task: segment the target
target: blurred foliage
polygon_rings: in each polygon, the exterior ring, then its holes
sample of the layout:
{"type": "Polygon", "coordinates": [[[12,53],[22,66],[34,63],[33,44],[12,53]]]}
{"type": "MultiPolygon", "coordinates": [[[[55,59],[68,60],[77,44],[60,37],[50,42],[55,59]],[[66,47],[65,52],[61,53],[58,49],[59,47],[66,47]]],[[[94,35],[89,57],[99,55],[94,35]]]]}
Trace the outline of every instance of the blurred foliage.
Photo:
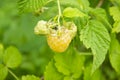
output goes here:
{"type": "MultiPolygon", "coordinates": [[[[18,11],[18,7],[17,0],[4,0],[0,2],[0,63],[4,63],[8,65],[9,68],[18,66],[19,64],[21,65],[19,67],[12,69],[11,69],[18,77],[22,76],[22,80],[28,80],[33,79],[38,80],[38,76],[39,77],[43,77],[45,73],[45,79],[48,80],[69,80],[72,78],[68,75],[73,75],[71,76],[77,80],[89,80],[87,79],[94,80],[120,80],[120,71],[119,65],[120,65],[119,61],[120,46],[119,41],[120,43],[120,34],[115,35],[117,36],[112,36],[112,40],[113,39],[111,44],[109,53],[106,58],[104,62],[99,69],[96,70],[92,77],[90,75],[92,67],[92,56],[87,54],[87,56],[86,57],[79,55],[81,54],[85,55],[86,53],[73,52],[69,51],[70,47],[66,53],[61,55],[60,54],[56,54],[53,58],[54,52],[48,47],[45,36],[36,36],[34,33],[34,28],[37,22],[42,19],[47,21],[51,18],[57,15],[58,10],[57,12],[56,2],[52,2],[47,5],[46,6],[51,9],[45,10],[44,9],[43,13],[36,12],[24,14],[19,13],[18,11]],[[4,55],[7,55],[6,59],[2,61],[3,56],[4,52],[8,50],[9,52],[9,46],[13,46],[16,47],[15,53],[16,57],[15,60],[17,60],[18,56],[16,53],[20,53],[22,56],[22,63],[20,64],[19,62],[14,64],[13,66],[11,62],[7,61],[11,55],[11,57],[15,57],[9,53],[4,55]],[[71,61],[70,63],[68,60],[67,62],[68,55],[71,61]],[[32,74],[36,75],[37,77],[33,76],[32,74]],[[115,51],[116,55],[113,55],[115,51]],[[51,74],[52,71],[55,74],[51,74]],[[74,63],[75,64],[71,64],[71,62],[74,63]],[[68,52],[70,53],[72,54],[68,54],[68,52]],[[45,66],[48,65],[47,67],[45,66]],[[78,65],[76,66],[73,65],[78,65]],[[84,64],[84,69],[83,67],[84,64]],[[68,69],[69,66],[69,71],[68,69]],[[55,76],[56,78],[53,77],[55,76]]],[[[120,29],[118,20],[116,22],[114,21],[113,20],[119,19],[119,12],[120,8],[118,4],[120,3],[120,0],[103,0],[103,2],[101,6],[104,10],[96,9],[91,10],[90,14],[88,15],[95,14],[97,19],[109,29],[113,23],[115,22],[114,26],[114,32],[120,32],[120,29]],[[110,14],[109,11],[109,7],[111,6],[115,6],[110,8],[110,14]],[[114,8],[117,9],[113,13],[114,8]],[[101,11],[101,16],[98,12],[101,11]],[[107,15],[103,13],[106,11],[107,15]],[[110,16],[112,14],[113,18],[110,16]],[[109,20],[111,24],[108,23],[109,20]],[[108,20],[105,19],[108,18],[108,20]]],[[[66,5],[79,8],[80,6],[81,13],[82,14],[87,12],[87,10],[83,11],[81,9],[84,8],[88,8],[89,4],[91,8],[96,8],[97,7],[100,0],[89,0],[90,4],[85,0],[87,2],[84,2],[84,0],[78,0],[82,4],[87,4],[82,7],[74,0],[61,0],[62,10],[66,7],[66,5]]],[[[8,71],[8,70],[5,66],[5,65],[0,64],[0,75],[0,79],[4,79],[8,73],[6,80],[15,80],[8,71]],[[3,76],[1,78],[1,75],[5,75],[3,76]]],[[[78,49],[78,50],[86,52],[90,51],[92,50],[87,50],[83,44],[79,41],[78,36],[74,39],[78,40],[78,41],[80,46],[76,45],[79,44],[74,42],[74,40],[71,45],[73,44],[73,42],[75,44],[78,49]]],[[[80,18],[80,22],[78,19],[75,19],[75,23],[80,26],[83,27],[86,23],[86,19],[80,18]]],[[[81,28],[79,28],[79,31],[81,31],[81,28]]],[[[14,55],[14,50],[13,53],[14,55]]]]}
{"type": "MultiPolygon", "coordinates": [[[[5,48],[12,45],[12,46],[16,46],[20,51],[22,55],[22,62],[18,69],[13,70],[16,74],[17,75],[19,76],[27,74],[36,74],[38,76],[42,76],[46,65],[48,64],[48,62],[51,58],[53,54],[53,53],[49,48],[46,43],[45,37],[41,36],[36,36],[34,33],[34,27],[36,24],[36,22],[41,18],[33,16],[33,14],[23,14],[21,17],[18,11],[17,0],[3,0],[5,1],[1,1],[0,6],[0,43],[4,45],[5,48]]],[[[9,73],[9,77],[8,75],[7,80],[14,80],[9,73]]],[[[49,18],[46,18],[49,16],[43,17],[47,20],[49,18]]],[[[1,44],[0,46],[1,48],[1,44]]]]}

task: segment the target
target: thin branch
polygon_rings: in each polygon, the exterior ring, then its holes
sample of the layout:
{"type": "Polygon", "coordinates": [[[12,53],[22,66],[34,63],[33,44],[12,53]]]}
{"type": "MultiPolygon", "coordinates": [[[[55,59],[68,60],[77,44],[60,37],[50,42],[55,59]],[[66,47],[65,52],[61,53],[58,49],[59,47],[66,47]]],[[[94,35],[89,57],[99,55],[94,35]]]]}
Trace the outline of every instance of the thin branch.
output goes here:
{"type": "Polygon", "coordinates": [[[8,68],[9,73],[17,80],[19,80],[19,78],[9,69],[8,68]]]}
{"type": "Polygon", "coordinates": [[[44,80],[44,76],[42,76],[40,80],[44,80]]]}
{"type": "Polygon", "coordinates": [[[96,7],[97,8],[101,7],[104,1],[105,0],[99,0],[99,2],[96,7]]]}

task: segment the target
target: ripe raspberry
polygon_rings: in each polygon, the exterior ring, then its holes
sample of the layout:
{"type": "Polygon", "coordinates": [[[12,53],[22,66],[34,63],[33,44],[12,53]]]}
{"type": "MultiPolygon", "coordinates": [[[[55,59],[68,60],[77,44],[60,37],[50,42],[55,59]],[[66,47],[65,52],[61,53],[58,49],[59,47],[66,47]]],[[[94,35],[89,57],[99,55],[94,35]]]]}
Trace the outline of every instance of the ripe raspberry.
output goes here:
{"type": "Polygon", "coordinates": [[[59,37],[59,35],[55,35],[51,34],[47,36],[47,40],[48,44],[52,50],[54,50],[56,52],[64,52],[67,48],[69,45],[71,41],[71,37],[70,37],[69,33],[63,33],[65,34],[61,34],[59,37]]]}
{"type": "Polygon", "coordinates": [[[68,47],[71,41],[75,35],[75,34],[77,31],[77,27],[72,23],[73,24],[68,27],[70,28],[65,27],[61,27],[60,30],[61,31],[56,31],[56,33],[54,29],[54,32],[50,33],[52,34],[47,35],[47,40],[48,44],[53,51],[58,52],[64,52],[68,47]]]}

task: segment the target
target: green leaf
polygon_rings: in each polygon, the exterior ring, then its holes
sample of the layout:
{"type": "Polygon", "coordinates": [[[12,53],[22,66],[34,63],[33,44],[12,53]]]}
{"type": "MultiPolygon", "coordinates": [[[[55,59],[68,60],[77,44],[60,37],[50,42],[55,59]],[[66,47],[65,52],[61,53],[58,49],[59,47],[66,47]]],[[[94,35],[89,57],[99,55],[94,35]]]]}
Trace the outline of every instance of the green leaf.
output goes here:
{"type": "Polygon", "coordinates": [[[109,9],[111,17],[112,15],[114,20],[115,21],[120,21],[120,12],[119,8],[114,6],[115,7],[112,7],[109,9]]]}
{"type": "Polygon", "coordinates": [[[5,51],[5,53],[3,57],[4,65],[5,63],[7,67],[12,68],[18,67],[20,65],[22,58],[21,54],[18,50],[18,49],[12,46],[8,47],[5,51]]]}
{"type": "Polygon", "coordinates": [[[113,26],[112,32],[114,32],[119,33],[120,31],[120,21],[116,21],[113,26]]]}
{"type": "Polygon", "coordinates": [[[112,32],[116,32],[119,33],[120,31],[120,9],[119,8],[114,6],[115,7],[111,7],[110,10],[110,15],[114,17],[113,18],[115,22],[113,26],[112,32]]]}
{"type": "Polygon", "coordinates": [[[98,68],[93,75],[89,75],[91,74],[92,64],[90,63],[85,67],[84,72],[84,80],[89,80],[87,79],[92,80],[105,80],[103,75],[102,74],[102,73],[98,68]]]}
{"type": "Polygon", "coordinates": [[[63,12],[63,16],[71,18],[76,17],[83,17],[87,15],[85,14],[78,9],[76,8],[66,7],[68,8],[65,8],[63,12]]]}
{"type": "Polygon", "coordinates": [[[110,0],[112,4],[119,7],[120,9],[120,0],[110,0]]]}
{"type": "Polygon", "coordinates": [[[90,20],[86,26],[81,30],[80,35],[81,33],[80,38],[80,40],[84,42],[83,43],[87,48],[91,48],[94,58],[93,60],[93,64],[92,73],[98,68],[99,68],[99,67],[103,62],[105,59],[105,57],[109,48],[110,42],[110,37],[108,32],[104,25],[99,22],[100,21],[94,20],[90,20]]]}
{"type": "Polygon", "coordinates": [[[71,49],[67,50],[69,51],[60,54],[56,54],[54,58],[56,63],[55,64],[56,68],[57,66],[58,71],[62,73],[67,76],[72,76],[74,78],[79,78],[82,73],[82,68],[84,64],[84,60],[85,60],[84,56],[78,54],[75,50],[71,49]]]}
{"type": "Polygon", "coordinates": [[[0,80],[5,80],[6,77],[8,73],[8,71],[7,67],[3,66],[5,65],[0,64],[0,80]]]}
{"type": "MultiPolygon", "coordinates": [[[[74,21],[75,25],[76,24],[78,32],[82,31],[80,30],[84,28],[84,25],[85,27],[89,19],[88,17],[79,18],[81,17],[78,18],[75,18],[74,21]]],[[[78,35],[79,37],[79,34],[78,35]]]]}
{"type": "Polygon", "coordinates": [[[85,9],[89,7],[89,1],[87,0],[60,0],[60,2],[63,6],[64,5],[76,7],[81,9],[85,9]]]}
{"type": "Polygon", "coordinates": [[[19,0],[18,4],[19,6],[20,12],[35,12],[42,11],[43,7],[48,3],[53,0],[19,0]]]}
{"type": "Polygon", "coordinates": [[[0,60],[2,60],[3,56],[3,54],[4,48],[2,44],[0,44],[0,60]]]}
{"type": "Polygon", "coordinates": [[[77,0],[80,6],[81,4],[82,6],[82,8],[85,9],[89,8],[90,2],[89,4],[89,0],[77,0]]]}
{"type": "Polygon", "coordinates": [[[120,9],[119,8],[114,6],[115,7],[111,7],[110,10],[110,15],[114,17],[113,18],[115,22],[113,26],[112,32],[116,32],[119,33],[120,31],[120,9]]]}
{"type": "Polygon", "coordinates": [[[107,15],[104,9],[100,8],[95,8],[97,9],[90,9],[90,13],[91,17],[96,19],[102,23],[103,23],[103,24],[107,29],[111,29],[112,28],[111,25],[108,20],[107,15]]]}
{"type": "Polygon", "coordinates": [[[60,0],[60,4],[63,5],[72,6],[73,7],[82,8],[84,6],[80,5],[79,4],[77,0],[60,0]]]}
{"type": "Polygon", "coordinates": [[[40,78],[33,75],[28,75],[26,76],[22,76],[22,80],[40,80],[40,78]]]}
{"type": "MultiPolygon", "coordinates": [[[[115,36],[112,35],[111,43],[110,47],[109,56],[110,62],[112,66],[115,70],[117,72],[120,74],[120,45],[118,41],[115,36]]],[[[115,34],[114,33],[114,35],[115,35],[115,34]]]]}
{"type": "Polygon", "coordinates": [[[45,80],[63,80],[64,75],[58,72],[54,64],[54,61],[53,61],[49,62],[49,63],[46,68],[46,70],[44,75],[45,77],[44,76],[45,80]]]}
{"type": "Polygon", "coordinates": [[[64,79],[65,80],[74,80],[69,76],[65,76],[64,79]]]}

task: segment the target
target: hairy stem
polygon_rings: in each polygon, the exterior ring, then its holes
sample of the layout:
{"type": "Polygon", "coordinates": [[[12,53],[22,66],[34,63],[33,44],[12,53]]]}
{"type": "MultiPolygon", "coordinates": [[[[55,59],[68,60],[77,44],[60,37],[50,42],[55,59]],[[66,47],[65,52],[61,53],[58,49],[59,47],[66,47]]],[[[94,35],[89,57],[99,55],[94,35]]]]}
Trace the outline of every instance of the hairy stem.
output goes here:
{"type": "Polygon", "coordinates": [[[17,80],[19,80],[19,78],[9,69],[8,68],[9,73],[17,80]]]}

